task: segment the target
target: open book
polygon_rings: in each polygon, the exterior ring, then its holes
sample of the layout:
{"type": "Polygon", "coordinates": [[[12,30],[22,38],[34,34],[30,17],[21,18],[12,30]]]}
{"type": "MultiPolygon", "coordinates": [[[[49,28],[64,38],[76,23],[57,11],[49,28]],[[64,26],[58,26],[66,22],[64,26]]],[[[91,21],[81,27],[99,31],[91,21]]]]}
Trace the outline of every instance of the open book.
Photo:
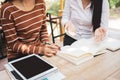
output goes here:
{"type": "Polygon", "coordinates": [[[78,65],[94,57],[95,56],[106,52],[106,49],[108,49],[112,51],[116,51],[116,50],[120,49],[120,40],[113,39],[111,38],[107,38],[103,41],[99,43],[95,42],[93,38],[89,38],[91,39],[81,39],[77,41],[76,41],[71,45],[61,47],[61,51],[59,51],[57,55],[77,65],[78,65]]]}

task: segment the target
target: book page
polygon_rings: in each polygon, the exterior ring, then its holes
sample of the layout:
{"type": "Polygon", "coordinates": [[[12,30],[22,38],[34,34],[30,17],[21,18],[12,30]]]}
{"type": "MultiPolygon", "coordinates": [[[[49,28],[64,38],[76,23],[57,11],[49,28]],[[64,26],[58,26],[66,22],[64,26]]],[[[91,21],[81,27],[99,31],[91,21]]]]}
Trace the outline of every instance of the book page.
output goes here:
{"type": "Polygon", "coordinates": [[[75,41],[72,45],[66,46],[61,47],[61,49],[60,53],[62,53],[76,57],[80,57],[81,55],[90,53],[94,55],[103,54],[101,53],[106,53],[106,49],[115,50],[120,49],[120,40],[113,39],[111,38],[107,38],[104,40],[100,42],[99,43],[94,40],[94,38],[86,39],[82,38],[84,39],[81,39],[77,41],[75,41]]]}
{"type": "Polygon", "coordinates": [[[78,57],[82,56],[83,55],[88,53],[85,51],[80,50],[80,49],[73,46],[63,46],[65,47],[61,47],[61,51],[58,53],[63,54],[64,54],[72,56],[77,58],[78,57]]]}
{"type": "Polygon", "coordinates": [[[76,41],[70,46],[75,47],[80,49],[80,50],[88,52],[94,54],[92,55],[101,54],[101,52],[104,53],[101,51],[105,51],[107,49],[114,51],[120,49],[120,40],[115,39],[107,37],[107,38],[100,42],[99,43],[94,40],[94,38],[86,39],[81,39],[77,41],[76,41]]]}
{"type": "Polygon", "coordinates": [[[97,52],[100,52],[106,48],[105,41],[105,40],[101,42],[99,42],[99,43],[94,40],[94,38],[89,38],[91,39],[81,39],[75,42],[70,46],[75,47],[81,49],[79,50],[85,51],[89,53],[90,53],[94,54],[92,55],[101,54],[97,52]]]}

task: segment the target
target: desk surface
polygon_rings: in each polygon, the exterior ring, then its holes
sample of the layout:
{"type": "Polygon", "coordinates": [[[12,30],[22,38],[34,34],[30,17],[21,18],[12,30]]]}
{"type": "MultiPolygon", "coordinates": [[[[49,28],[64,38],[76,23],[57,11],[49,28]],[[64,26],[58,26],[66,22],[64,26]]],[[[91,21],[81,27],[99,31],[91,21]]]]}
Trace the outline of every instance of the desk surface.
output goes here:
{"type": "MultiPolygon", "coordinates": [[[[66,77],[66,79],[64,80],[120,80],[120,49],[119,51],[113,52],[108,51],[106,54],[103,54],[92,59],[79,65],[80,66],[77,66],[63,59],[56,56],[48,58],[46,57],[44,57],[47,61],[58,67],[58,68],[66,77]]],[[[6,78],[9,78],[6,71],[4,70],[0,72],[0,80],[10,80],[6,78]],[[4,76],[1,76],[2,75],[4,76]]]]}

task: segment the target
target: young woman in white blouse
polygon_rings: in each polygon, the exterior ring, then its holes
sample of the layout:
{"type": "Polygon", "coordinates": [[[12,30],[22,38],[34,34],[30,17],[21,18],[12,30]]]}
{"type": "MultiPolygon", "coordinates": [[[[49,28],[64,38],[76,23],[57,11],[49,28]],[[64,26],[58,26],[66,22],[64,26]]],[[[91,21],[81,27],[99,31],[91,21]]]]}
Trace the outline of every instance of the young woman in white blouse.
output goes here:
{"type": "Polygon", "coordinates": [[[108,0],[66,0],[63,14],[62,19],[62,23],[65,28],[65,32],[66,32],[64,39],[64,45],[71,45],[73,42],[82,38],[90,38],[94,36],[96,42],[100,42],[100,41],[104,40],[104,39],[106,35],[106,30],[108,26],[109,12],[109,5],[108,0]]]}

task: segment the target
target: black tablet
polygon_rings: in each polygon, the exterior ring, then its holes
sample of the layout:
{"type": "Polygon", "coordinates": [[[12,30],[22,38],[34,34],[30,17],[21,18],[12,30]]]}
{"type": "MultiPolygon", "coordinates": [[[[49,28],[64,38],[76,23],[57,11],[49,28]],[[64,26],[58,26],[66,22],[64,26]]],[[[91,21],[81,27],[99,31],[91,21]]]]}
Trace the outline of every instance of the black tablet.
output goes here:
{"type": "Polygon", "coordinates": [[[18,74],[19,75],[24,79],[22,80],[33,80],[45,75],[49,73],[55,71],[53,70],[57,70],[57,67],[54,66],[46,61],[41,57],[39,55],[33,54],[31,55],[29,55],[13,61],[9,62],[9,64],[18,74]]]}

